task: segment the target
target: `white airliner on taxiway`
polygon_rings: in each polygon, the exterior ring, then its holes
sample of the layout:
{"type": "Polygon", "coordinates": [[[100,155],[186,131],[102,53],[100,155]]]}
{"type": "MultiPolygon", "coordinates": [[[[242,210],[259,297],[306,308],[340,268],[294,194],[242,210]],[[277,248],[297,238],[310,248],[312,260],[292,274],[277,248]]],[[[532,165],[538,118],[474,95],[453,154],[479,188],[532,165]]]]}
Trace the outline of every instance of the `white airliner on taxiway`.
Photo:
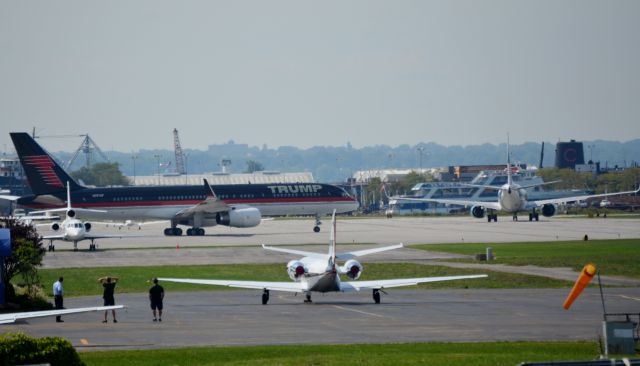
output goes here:
{"type": "Polygon", "coordinates": [[[311,292],[349,292],[365,290],[372,290],[375,303],[380,303],[380,291],[387,288],[415,285],[423,283],[488,277],[486,274],[436,277],[414,278],[361,281],[356,281],[360,276],[363,270],[363,266],[353,258],[394,249],[402,248],[403,244],[343,253],[336,253],[336,219],[334,210],[332,218],[332,227],[328,254],[316,253],[290,249],[280,248],[262,245],[263,249],[305,256],[300,259],[288,262],[287,267],[288,276],[295,282],[272,282],[229,280],[187,279],[175,278],[158,278],[162,281],[214,285],[263,290],[262,304],[267,304],[270,290],[306,294],[306,302],[311,302],[311,292]],[[344,274],[353,281],[347,282],[341,282],[339,274],[344,274]],[[347,260],[341,267],[336,264],[337,260],[347,260]]]}
{"type": "MultiPolygon", "coordinates": [[[[48,249],[50,251],[56,250],[53,244],[54,240],[73,242],[74,246],[74,251],[77,251],[77,242],[84,240],[90,240],[89,250],[93,251],[96,249],[95,240],[102,238],[122,238],[122,235],[97,235],[90,232],[92,227],[91,223],[77,219],[76,216],[76,209],[72,208],[71,203],[71,197],[69,185],[67,181],[67,206],[66,208],[37,211],[34,213],[66,212],[66,219],[60,223],[56,222],[49,224],[39,224],[38,226],[46,225],[56,232],[62,230],[60,234],[50,235],[46,235],[41,238],[50,241],[48,249]]],[[[81,212],[94,211],[99,210],[81,209],[77,209],[81,212]]]]}
{"type": "Polygon", "coordinates": [[[42,317],[58,316],[63,315],[79,313],[85,312],[102,311],[121,309],[125,306],[122,305],[116,305],[112,306],[90,307],[64,309],[27,312],[10,313],[6,314],[0,314],[0,324],[7,324],[16,322],[18,320],[42,317]]]}
{"type": "MultiPolygon", "coordinates": [[[[640,189],[632,191],[576,196],[530,201],[527,200],[527,188],[556,183],[556,181],[552,182],[524,185],[520,185],[512,181],[512,167],[510,163],[510,159],[508,156],[507,163],[507,183],[499,187],[488,185],[474,185],[470,184],[467,186],[494,190],[498,190],[498,200],[494,202],[488,201],[478,201],[459,199],[444,199],[424,198],[402,197],[392,197],[386,196],[390,199],[394,199],[406,201],[427,202],[433,202],[445,204],[458,205],[467,207],[471,206],[470,212],[473,217],[478,218],[483,218],[486,214],[488,222],[492,221],[497,222],[497,216],[496,211],[508,212],[513,214],[513,219],[517,221],[517,216],[518,212],[529,212],[529,221],[539,221],[539,213],[546,217],[554,216],[556,212],[556,205],[565,203],[581,201],[591,198],[639,193],[640,189]]],[[[509,157],[509,144],[507,144],[507,154],[509,157]]]]}

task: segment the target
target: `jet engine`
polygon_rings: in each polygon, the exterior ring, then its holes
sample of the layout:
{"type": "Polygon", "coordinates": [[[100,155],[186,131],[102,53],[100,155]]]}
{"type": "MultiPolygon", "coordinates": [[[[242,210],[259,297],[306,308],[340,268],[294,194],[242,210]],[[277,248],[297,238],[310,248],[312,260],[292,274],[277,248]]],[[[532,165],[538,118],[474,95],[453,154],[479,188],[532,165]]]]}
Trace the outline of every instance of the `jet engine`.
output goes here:
{"type": "Polygon", "coordinates": [[[472,216],[476,218],[483,218],[485,215],[485,211],[484,207],[480,206],[473,206],[470,211],[472,216]]]}
{"type": "Polygon", "coordinates": [[[58,231],[60,229],[60,225],[58,223],[54,223],[51,225],[51,229],[55,231],[58,231]]]}
{"type": "Polygon", "coordinates": [[[235,208],[229,211],[225,212],[221,212],[216,214],[216,223],[220,225],[243,228],[252,227],[258,226],[261,221],[261,215],[260,211],[256,208],[250,207],[244,208],[235,208]]]}
{"type": "Polygon", "coordinates": [[[72,218],[74,218],[76,215],[75,211],[71,209],[66,212],[67,217],[72,218]]]}
{"type": "Polygon", "coordinates": [[[548,217],[554,216],[556,212],[556,209],[555,205],[551,204],[544,204],[541,210],[543,216],[548,217]]]}
{"type": "Polygon", "coordinates": [[[303,263],[297,260],[291,260],[287,265],[287,272],[290,278],[295,281],[299,281],[302,276],[308,272],[308,270],[303,263]]]}
{"type": "Polygon", "coordinates": [[[346,262],[343,266],[339,268],[339,273],[344,274],[346,274],[347,277],[352,280],[357,280],[360,276],[362,272],[363,268],[363,267],[358,261],[351,259],[346,262]]]}
{"type": "Polygon", "coordinates": [[[92,227],[92,226],[89,222],[85,222],[84,224],[85,230],[86,232],[90,232],[90,231],[92,227]]]}

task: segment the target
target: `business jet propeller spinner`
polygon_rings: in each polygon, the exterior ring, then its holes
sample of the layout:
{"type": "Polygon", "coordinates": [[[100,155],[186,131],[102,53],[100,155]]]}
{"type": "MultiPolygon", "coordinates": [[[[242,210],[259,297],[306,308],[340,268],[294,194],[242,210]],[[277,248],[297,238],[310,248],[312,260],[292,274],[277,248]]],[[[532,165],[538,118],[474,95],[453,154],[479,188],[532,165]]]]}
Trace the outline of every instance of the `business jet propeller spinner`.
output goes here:
{"type": "Polygon", "coordinates": [[[306,294],[305,302],[311,302],[311,292],[318,292],[322,293],[331,292],[351,292],[365,290],[372,290],[373,299],[376,304],[380,303],[380,291],[387,288],[415,285],[423,283],[488,277],[484,274],[453,276],[357,281],[363,270],[363,265],[353,258],[394,249],[403,248],[402,244],[343,253],[336,253],[336,219],[334,210],[332,218],[332,227],[328,253],[326,254],[274,247],[262,245],[263,249],[305,256],[300,259],[289,261],[286,268],[289,276],[294,282],[276,282],[225,280],[192,279],[172,278],[158,278],[163,281],[224,286],[263,290],[262,304],[266,305],[269,300],[269,291],[279,291],[306,294]],[[340,280],[339,274],[344,274],[352,281],[344,282],[340,280]],[[337,265],[337,261],[346,261],[342,266],[337,265]]]}

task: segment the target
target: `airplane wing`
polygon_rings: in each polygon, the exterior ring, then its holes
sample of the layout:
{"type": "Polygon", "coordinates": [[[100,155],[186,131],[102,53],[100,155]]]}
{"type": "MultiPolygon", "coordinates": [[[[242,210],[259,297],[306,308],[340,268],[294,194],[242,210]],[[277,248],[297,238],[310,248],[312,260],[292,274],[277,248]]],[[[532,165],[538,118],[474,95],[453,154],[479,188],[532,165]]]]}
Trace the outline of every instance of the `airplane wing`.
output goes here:
{"type": "Polygon", "coordinates": [[[266,250],[270,250],[273,251],[286,253],[298,255],[309,257],[327,257],[327,254],[317,253],[298,250],[293,249],[281,248],[277,247],[269,246],[262,244],[262,248],[266,250]]]}
{"type": "Polygon", "coordinates": [[[213,213],[229,211],[231,208],[223,201],[219,199],[206,179],[204,179],[204,184],[208,192],[207,198],[194,206],[185,209],[181,211],[176,214],[176,218],[187,218],[197,213],[213,213]]]}
{"type": "Polygon", "coordinates": [[[437,277],[414,278],[382,280],[362,281],[344,282],[340,283],[341,291],[346,292],[357,291],[371,289],[380,289],[416,285],[422,283],[446,281],[489,277],[485,274],[473,275],[451,276],[437,277]]]}
{"type": "Polygon", "coordinates": [[[50,235],[44,236],[41,238],[48,240],[63,240],[65,239],[65,235],[63,234],[59,234],[57,235],[50,235]]]}
{"type": "MultiPolygon", "coordinates": [[[[126,236],[120,235],[98,235],[87,233],[86,233],[83,238],[78,240],[78,241],[85,240],[97,239],[108,238],[122,238],[126,236]]],[[[65,234],[58,234],[56,235],[51,235],[43,236],[42,238],[46,240],[67,240],[65,234]]],[[[132,235],[128,235],[128,237],[132,237],[132,235]]],[[[138,237],[140,236],[136,236],[134,237],[138,237]]]]}
{"type": "Polygon", "coordinates": [[[560,198],[552,199],[541,200],[529,201],[527,202],[534,204],[538,207],[540,207],[546,204],[559,204],[576,201],[580,201],[585,200],[591,198],[605,197],[612,196],[630,194],[636,194],[640,193],[640,188],[635,191],[629,191],[609,193],[589,195],[576,196],[560,198]]]}
{"type": "Polygon", "coordinates": [[[228,280],[214,280],[171,278],[158,278],[159,281],[198,284],[224,286],[238,288],[257,289],[270,290],[286,292],[302,292],[306,291],[305,284],[301,282],[276,282],[254,281],[228,280]]]}
{"type": "MultiPolygon", "coordinates": [[[[97,235],[95,234],[87,233],[84,235],[84,239],[93,239],[112,238],[122,238],[126,236],[120,235],[115,235],[101,234],[97,235]]],[[[137,235],[126,235],[129,237],[140,237],[137,235]]]]}
{"type": "Polygon", "coordinates": [[[15,201],[19,199],[20,197],[21,196],[5,195],[0,195],[0,199],[5,200],[11,201],[15,201]]]}
{"type": "Polygon", "coordinates": [[[421,202],[433,202],[445,204],[455,205],[459,205],[467,207],[470,206],[481,206],[490,209],[499,210],[503,209],[497,201],[479,201],[467,200],[445,199],[416,198],[402,197],[394,197],[391,199],[401,200],[421,202]]]}
{"type": "Polygon", "coordinates": [[[78,313],[84,312],[101,311],[120,309],[124,307],[123,305],[116,305],[114,306],[88,307],[80,308],[61,309],[55,310],[49,310],[29,312],[14,313],[4,314],[0,314],[0,324],[5,324],[12,323],[18,320],[25,319],[41,317],[55,316],[78,313]]]}
{"type": "Polygon", "coordinates": [[[349,252],[336,254],[336,258],[339,260],[346,260],[351,259],[355,257],[363,256],[375,253],[391,250],[398,249],[404,247],[401,242],[400,244],[389,246],[377,248],[373,248],[364,250],[349,252]]]}
{"type": "Polygon", "coordinates": [[[91,221],[92,224],[98,224],[107,226],[111,226],[120,228],[125,227],[129,227],[142,226],[151,225],[168,222],[170,220],[159,220],[155,221],[151,221],[131,222],[101,222],[91,221]]]}

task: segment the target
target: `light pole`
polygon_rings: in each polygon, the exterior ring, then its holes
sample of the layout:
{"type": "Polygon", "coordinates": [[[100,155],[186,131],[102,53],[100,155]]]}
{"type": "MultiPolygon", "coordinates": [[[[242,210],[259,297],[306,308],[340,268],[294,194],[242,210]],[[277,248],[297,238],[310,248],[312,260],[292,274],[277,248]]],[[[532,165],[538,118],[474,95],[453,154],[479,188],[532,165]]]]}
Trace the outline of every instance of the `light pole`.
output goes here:
{"type": "Polygon", "coordinates": [[[136,161],[137,157],[133,152],[131,157],[133,164],[133,185],[136,185],[136,161]]]}
{"type": "Polygon", "coordinates": [[[153,156],[156,158],[157,164],[157,169],[158,185],[160,185],[160,161],[161,155],[157,154],[153,156]]]}
{"type": "Polygon", "coordinates": [[[423,171],[422,166],[422,161],[423,157],[424,147],[421,146],[416,149],[418,150],[420,155],[419,156],[419,163],[420,173],[421,175],[423,171]]]}
{"type": "Polygon", "coordinates": [[[186,153],[184,154],[185,170],[185,184],[189,183],[188,182],[188,153],[186,153]]]}

